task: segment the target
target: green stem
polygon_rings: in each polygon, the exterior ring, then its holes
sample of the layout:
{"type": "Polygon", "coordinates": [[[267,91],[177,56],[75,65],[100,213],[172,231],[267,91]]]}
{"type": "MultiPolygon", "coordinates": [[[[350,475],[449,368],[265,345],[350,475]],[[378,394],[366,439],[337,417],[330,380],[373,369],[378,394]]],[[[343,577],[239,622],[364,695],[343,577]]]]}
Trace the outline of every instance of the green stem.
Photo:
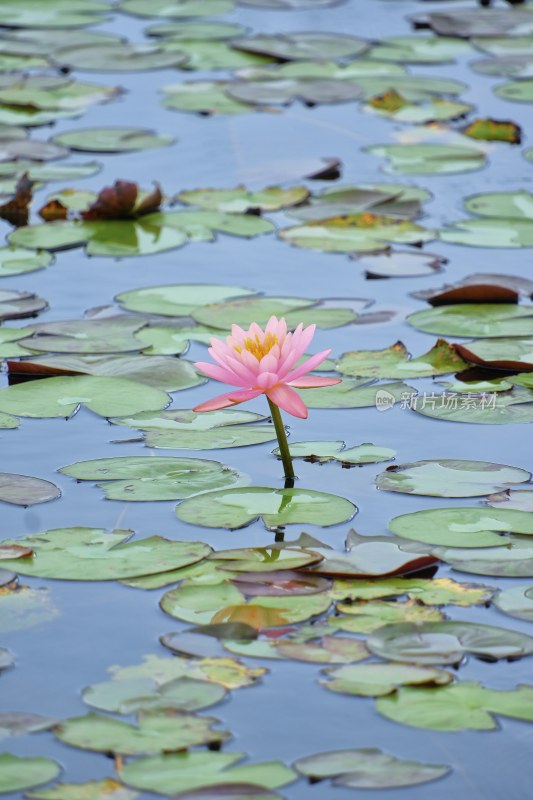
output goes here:
{"type": "Polygon", "coordinates": [[[287,440],[286,432],[283,423],[279,407],[267,398],[278,441],[279,449],[285,473],[285,478],[295,478],[294,470],[287,440]]]}

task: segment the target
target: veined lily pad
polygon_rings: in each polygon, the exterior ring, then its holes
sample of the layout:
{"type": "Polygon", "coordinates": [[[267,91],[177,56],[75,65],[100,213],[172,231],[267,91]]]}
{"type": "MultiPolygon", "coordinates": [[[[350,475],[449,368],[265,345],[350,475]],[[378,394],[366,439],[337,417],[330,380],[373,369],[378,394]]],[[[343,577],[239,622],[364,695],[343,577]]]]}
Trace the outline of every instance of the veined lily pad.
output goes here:
{"type": "Polygon", "coordinates": [[[512,690],[506,691],[488,689],[473,681],[468,681],[435,688],[404,687],[394,694],[377,700],[376,708],[382,715],[399,723],[421,728],[439,731],[494,730],[499,726],[492,715],[500,715],[529,722],[533,721],[533,686],[521,685],[512,690]]]}
{"type": "Polygon", "coordinates": [[[367,749],[335,751],[318,754],[299,759],[294,763],[294,767],[312,782],[323,780],[329,778],[333,779],[333,786],[337,786],[356,789],[373,789],[396,788],[418,785],[442,778],[451,770],[447,766],[403,760],[387,754],[376,748],[365,748],[367,749]]]}
{"type": "Polygon", "coordinates": [[[447,671],[433,667],[396,663],[371,663],[373,664],[329,668],[322,671],[331,680],[320,680],[321,685],[332,691],[350,695],[373,697],[385,696],[393,693],[403,686],[422,685],[446,685],[452,681],[452,675],[447,671]]]}
{"type": "Polygon", "coordinates": [[[232,0],[170,0],[125,0],[121,0],[118,9],[123,12],[141,17],[157,17],[171,19],[177,19],[204,16],[217,16],[226,14],[232,11],[234,6],[232,0]]]}
{"type": "Polygon", "coordinates": [[[512,484],[529,482],[532,474],[520,468],[480,461],[465,461],[449,459],[414,462],[410,464],[393,465],[379,475],[376,480],[377,488],[384,490],[419,495],[443,497],[473,497],[486,495],[494,491],[500,491],[512,484]]]}
{"type": "Polygon", "coordinates": [[[33,477],[11,473],[0,473],[0,501],[12,504],[28,507],[36,504],[48,502],[61,497],[61,492],[55,484],[45,480],[33,477]]]}
{"type": "Polygon", "coordinates": [[[29,328],[21,329],[23,346],[32,352],[49,352],[84,355],[89,354],[129,353],[141,350],[143,345],[132,335],[145,325],[144,319],[123,315],[118,315],[110,318],[57,321],[34,324],[29,328]]]}
{"type": "Polygon", "coordinates": [[[26,789],[46,783],[56,778],[61,773],[61,767],[57,762],[46,758],[36,757],[28,758],[18,757],[9,753],[1,753],[0,758],[0,793],[8,793],[22,791],[26,789]]]}
{"type": "MultiPolygon", "coordinates": [[[[325,441],[291,442],[289,447],[292,458],[302,458],[307,461],[322,463],[330,461],[337,461],[345,465],[372,463],[377,463],[394,459],[397,451],[367,443],[347,448],[345,442],[339,441],[325,441]]],[[[272,452],[280,457],[279,447],[272,452]]]]}
{"type": "Polygon", "coordinates": [[[78,129],[56,135],[52,140],[57,144],[75,151],[108,153],[117,152],[125,152],[151,149],[170,145],[174,140],[172,136],[156,134],[153,130],[140,128],[126,127],[115,127],[111,128],[96,128],[78,129]]]}
{"type": "Polygon", "coordinates": [[[35,271],[49,266],[53,261],[53,256],[44,251],[40,251],[34,252],[19,248],[13,247],[0,248],[0,277],[16,275],[35,271]]]}
{"type": "Polygon", "coordinates": [[[178,500],[202,492],[242,483],[244,475],[218,462],[200,459],[140,456],[126,456],[124,457],[97,459],[73,464],[58,470],[80,481],[105,481],[98,484],[107,498],[112,500],[143,501],[178,500]]]}
{"type": "Polygon", "coordinates": [[[221,302],[236,297],[243,297],[256,294],[254,290],[236,286],[201,284],[170,284],[172,285],[157,286],[138,289],[123,292],[115,297],[124,309],[147,314],[154,314],[173,317],[182,316],[190,316],[196,308],[208,304],[221,302]]]}
{"type": "Polygon", "coordinates": [[[333,586],[329,593],[333,600],[348,601],[371,600],[377,598],[400,598],[405,596],[418,603],[426,605],[454,605],[466,607],[473,605],[488,604],[495,590],[491,587],[480,584],[463,584],[448,578],[419,578],[399,577],[376,580],[335,580],[333,586]]]}
{"type": "Polygon", "coordinates": [[[309,191],[305,186],[286,189],[278,187],[270,187],[257,192],[248,191],[243,185],[234,189],[203,189],[184,191],[177,195],[176,199],[188,205],[193,205],[228,213],[248,213],[253,210],[274,211],[302,203],[309,197],[309,191]]]}
{"type": "Polygon", "coordinates": [[[90,376],[74,377],[75,376],[50,378],[19,384],[0,390],[0,411],[22,417],[70,417],[83,405],[94,413],[107,417],[132,414],[151,408],[157,410],[164,408],[168,405],[169,397],[166,392],[129,379],[90,376]]]}
{"type": "Polygon", "coordinates": [[[115,424],[139,429],[146,432],[144,436],[146,444],[151,447],[181,449],[197,449],[202,450],[245,446],[272,441],[276,436],[273,425],[256,423],[266,423],[267,418],[262,415],[237,409],[225,409],[218,411],[198,414],[188,410],[172,410],[158,414],[145,412],[134,417],[114,420],[115,424]]]}
{"type": "MultiPolygon", "coordinates": [[[[20,541],[29,547],[33,555],[4,561],[4,566],[13,566],[19,574],[63,580],[114,580],[157,573],[183,567],[198,562],[209,553],[210,547],[199,542],[173,542],[158,536],[128,542],[132,532],[119,531],[109,534],[100,529],[80,528],[62,528],[31,535],[20,541]]],[[[12,545],[16,543],[7,541],[3,544],[12,545]]]]}
{"type": "Polygon", "coordinates": [[[297,778],[296,773],[281,762],[276,761],[233,767],[232,765],[244,758],[244,753],[191,752],[165,755],[131,761],[124,765],[120,773],[120,778],[130,786],[168,796],[198,790],[210,788],[216,793],[218,786],[241,784],[257,786],[272,789],[291,783],[297,778]]]}
{"type": "Polygon", "coordinates": [[[393,378],[397,379],[423,377],[445,374],[462,370],[467,367],[466,362],[458,355],[453,346],[440,338],[433,347],[424,355],[412,358],[404,344],[400,341],[383,350],[353,351],[343,354],[340,360],[336,362],[336,369],[343,374],[354,376],[363,376],[379,378],[393,378]]]}
{"type": "Polygon", "coordinates": [[[176,512],[179,519],[194,525],[235,529],[244,527],[261,517],[267,528],[272,529],[289,524],[313,524],[326,527],[350,520],[357,512],[357,508],[350,501],[332,494],[303,489],[279,489],[263,487],[250,487],[214,492],[197,499],[191,498],[178,506],[176,512]]]}
{"type": "Polygon", "coordinates": [[[135,800],[138,796],[137,792],[129,789],[119,782],[112,778],[108,778],[102,780],[89,782],[80,784],[73,784],[59,783],[48,789],[26,793],[26,797],[30,800],[135,800]]]}
{"type": "Polygon", "coordinates": [[[184,677],[169,681],[160,686],[155,680],[148,677],[104,682],[87,687],[82,694],[83,699],[89,706],[108,712],[122,714],[130,714],[146,710],[156,710],[163,711],[169,708],[189,712],[209,707],[221,701],[228,692],[220,685],[204,680],[200,680],[184,677]]]}
{"type": "Polygon", "coordinates": [[[376,655],[394,661],[421,664],[458,664],[467,653],[489,661],[496,661],[502,659],[516,659],[533,653],[533,638],[525,634],[503,628],[475,623],[450,621],[420,624],[406,623],[387,625],[373,632],[367,640],[368,648],[376,655]]]}
{"type": "Polygon", "coordinates": [[[209,717],[201,717],[168,709],[164,712],[146,711],[139,714],[137,727],[123,721],[93,713],[63,721],[54,730],[56,737],[66,744],[86,750],[93,750],[128,755],[140,755],[154,753],[175,751],[197,745],[221,742],[230,737],[229,732],[212,730],[212,726],[220,721],[209,717]]]}
{"type": "Polygon", "coordinates": [[[407,321],[418,330],[433,334],[469,337],[485,337],[489,338],[511,336],[524,337],[533,336],[533,309],[530,307],[504,303],[466,303],[447,306],[440,306],[426,310],[416,312],[407,317],[407,321]]]}
{"type": "Polygon", "coordinates": [[[317,220],[280,231],[279,236],[290,244],[300,247],[328,252],[373,252],[386,250],[389,243],[417,244],[434,239],[434,234],[415,223],[405,219],[378,215],[370,213],[360,213],[347,216],[333,217],[326,220],[317,220]]]}
{"type": "Polygon", "coordinates": [[[514,533],[522,535],[533,535],[533,520],[527,512],[507,508],[459,507],[448,508],[428,509],[395,517],[389,524],[389,529],[398,536],[433,545],[458,548],[504,547],[508,540],[501,537],[499,533],[514,533]]]}
{"type": "Polygon", "coordinates": [[[369,44],[363,40],[353,36],[311,32],[296,33],[291,32],[287,34],[267,35],[262,34],[234,40],[232,44],[235,48],[255,53],[271,56],[282,61],[341,59],[361,55],[369,48],[369,44]]]}
{"type": "Polygon", "coordinates": [[[395,144],[393,145],[376,145],[366,148],[366,151],[380,157],[389,158],[390,162],[383,168],[385,172],[409,175],[453,174],[473,171],[483,168],[486,163],[485,153],[472,147],[450,144],[395,144]]]}

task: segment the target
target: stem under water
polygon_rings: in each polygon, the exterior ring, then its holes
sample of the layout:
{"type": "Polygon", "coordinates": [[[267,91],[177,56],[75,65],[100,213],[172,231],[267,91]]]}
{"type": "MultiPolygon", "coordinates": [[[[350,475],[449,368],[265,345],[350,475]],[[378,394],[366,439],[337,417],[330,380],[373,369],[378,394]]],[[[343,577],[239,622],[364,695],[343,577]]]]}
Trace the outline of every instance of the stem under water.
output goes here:
{"type": "Polygon", "coordinates": [[[295,475],[286,435],[285,427],[284,427],[279,407],[267,398],[278,441],[279,449],[283,465],[286,479],[294,479],[295,475]]]}

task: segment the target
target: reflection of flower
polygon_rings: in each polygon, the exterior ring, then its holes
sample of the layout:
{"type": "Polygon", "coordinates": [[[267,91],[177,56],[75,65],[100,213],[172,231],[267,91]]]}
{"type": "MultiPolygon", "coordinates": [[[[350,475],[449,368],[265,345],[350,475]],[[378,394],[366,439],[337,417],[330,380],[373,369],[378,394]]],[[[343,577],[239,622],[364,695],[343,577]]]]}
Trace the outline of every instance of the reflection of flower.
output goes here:
{"type": "Polygon", "coordinates": [[[240,389],[219,396],[197,406],[193,410],[198,412],[210,411],[235,405],[265,394],[270,402],[294,416],[304,418],[308,416],[307,407],[293,388],[313,388],[334,385],[341,379],[307,375],[327,358],[331,350],[325,350],[309,358],[299,366],[295,366],[305,352],[314,335],[316,325],[310,325],[305,328],[300,323],[292,333],[287,331],[286,319],[271,316],[264,330],[255,322],[246,331],[236,325],[232,325],[232,334],[223,341],[212,337],[209,352],[216,363],[199,362],[194,365],[202,372],[213,379],[235,386],[240,389]]]}

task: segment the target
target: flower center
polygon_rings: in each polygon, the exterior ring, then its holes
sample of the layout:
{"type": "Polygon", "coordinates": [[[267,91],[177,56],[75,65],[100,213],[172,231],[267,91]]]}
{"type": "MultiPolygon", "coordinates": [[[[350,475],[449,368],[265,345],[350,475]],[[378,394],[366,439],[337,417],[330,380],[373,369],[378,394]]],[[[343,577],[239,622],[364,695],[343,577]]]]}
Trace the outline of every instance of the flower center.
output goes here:
{"type": "Polygon", "coordinates": [[[262,341],[258,335],[253,338],[248,338],[244,340],[243,347],[240,346],[234,347],[237,352],[241,353],[243,349],[249,352],[259,361],[270,352],[273,347],[278,344],[278,337],[275,335],[270,333],[266,333],[262,341]]]}

